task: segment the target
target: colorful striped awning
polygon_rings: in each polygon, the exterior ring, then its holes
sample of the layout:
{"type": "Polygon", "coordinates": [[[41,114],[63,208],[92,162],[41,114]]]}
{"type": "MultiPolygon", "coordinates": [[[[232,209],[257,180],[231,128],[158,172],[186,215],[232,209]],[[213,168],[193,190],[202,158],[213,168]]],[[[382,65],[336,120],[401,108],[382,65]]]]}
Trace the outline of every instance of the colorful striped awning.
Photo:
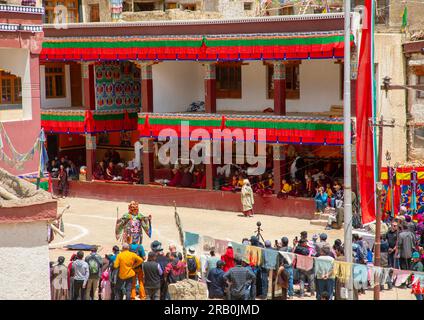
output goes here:
{"type": "MultiPolygon", "coordinates": [[[[339,118],[333,118],[281,116],[220,115],[218,114],[202,114],[140,113],[138,120],[138,127],[141,137],[151,137],[168,136],[174,134],[180,138],[189,138],[189,135],[207,133],[213,138],[216,133],[213,129],[223,130],[227,129],[227,133],[237,134],[237,130],[246,140],[263,141],[270,143],[299,144],[312,145],[343,145],[343,119],[339,118]],[[201,131],[193,132],[197,129],[204,129],[201,131]],[[260,133],[260,129],[265,129],[261,132],[260,133]]],[[[231,135],[224,136],[223,139],[234,139],[231,135]]]]}
{"type": "Polygon", "coordinates": [[[123,110],[71,110],[41,110],[41,126],[46,133],[86,134],[103,132],[126,131],[137,130],[137,109],[128,109],[123,110]]]}
{"type": "MultiPolygon", "coordinates": [[[[42,51],[39,58],[44,61],[69,60],[97,61],[102,60],[245,60],[274,59],[305,59],[328,58],[342,58],[344,54],[344,37],[343,32],[336,31],[332,32],[260,34],[211,35],[179,36],[139,36],[117,37],[84,37],[44,38],[42,51]]],[[[353,34],[351,40],[353,45],[353,34]]]]}

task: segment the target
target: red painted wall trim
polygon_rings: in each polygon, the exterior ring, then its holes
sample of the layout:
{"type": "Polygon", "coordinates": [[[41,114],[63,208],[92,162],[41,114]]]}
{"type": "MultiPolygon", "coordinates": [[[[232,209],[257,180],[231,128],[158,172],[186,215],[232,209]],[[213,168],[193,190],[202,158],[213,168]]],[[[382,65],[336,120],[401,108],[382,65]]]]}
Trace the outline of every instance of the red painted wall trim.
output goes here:
{"type": "MultiPolygon", "coordinates": [[[[134,200],[147,204],[156,205],[173,206],[174,200],[179,207],[185,207],[215,210],[230,211],[240,213],[242,209],[240,197],[240,193],[169,187],[122,184],[118,184],[102,182],[93,182],[69,181],[69,196],[101,200],[116,201],[123,201],[128,202],[134,200]]],[[[303,219],[313,219],[315,209],[315,205],[313,199],[305,198],[290,198],[285,200],[281,200],[274,196],[267,197],[255,196],[255,204],[254,209],[255,213],[276,216],[292,217],[303,219]]],[[[54,183],[54,190],[57,190],[57,179],[54,183]]]]}
{"type": "Polygon", "coordinates": [[[26,205],[10,207],[0,207],[0,223],[20,223],[24,222],[45,221],[56,218],[57,214],[57,201],[53,200],[46,202],[42,203],[38,203],[30,205],[26,205]]]}

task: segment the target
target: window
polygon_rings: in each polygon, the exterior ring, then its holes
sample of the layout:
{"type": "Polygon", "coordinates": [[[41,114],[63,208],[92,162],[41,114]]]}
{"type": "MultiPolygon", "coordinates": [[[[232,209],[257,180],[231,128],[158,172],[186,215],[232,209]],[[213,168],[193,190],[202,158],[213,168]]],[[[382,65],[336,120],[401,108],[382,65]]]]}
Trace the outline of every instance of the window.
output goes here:
{"type": "Polygon", "coordinates": [[[175,2],[171,3],[166,3],[166,10],[173,9],[177,9],[177,3],[175,2]]]}
{"type": "Polygon", "coordinates": [[[294,15],[294,7],[292,6],[288,6],[290,7],[284,7],[279,10],[279,15],[294,15]]]}
{"type": "MultiPolygon", "coordinates": [[[[424,85],[424,75],[418,75],[417,78],[417,84],[420,85],[424,85]]],[[[424,99],[424,90],[423,92],[421,88],[420,90],[422,91],[417,91],[417,98],[420,99],[424,99]]]]}
{"type": "Polygon", "coordinates": [[[78,22],[78,0],[45,0],[44,3],[45,10],[44,23],[55,23],[55,14],[59,15],[63,15],[65,21],[62,21],[59,16],[58,19],[64,23],[74,23],[78,22]],[[55,7],[59,6],[63,6],[66,8],[66,12],[62,12],[60,9],[55,12],[55,7]]]}
{"type": "Polygon", "coordinates": [[[216,65],[216,97],[220,99],[241,99],[241,63],[232,63],[220,63],[216,65]]]}
{"type": "MultiPolygon", "coordinates": [[[[300,62],[294,61],[296,62],[292,62],[285,64],[286,70],[286,99],[299,99],[300,97],[299,69],[300,62]]],[[[274,99],[274,89],[273,74],[274,68],[273,64],[267,63],[267,83],[268,99],[274,99]]]]}
{"type": "Polygon", "coordinates": [[[100,22],[99,8],[99,4],[94,4],[89,6],[90,8],[90,22],[100,22]]]}
{"type": "Polygon", "coordinates": [[[0,95],[1,97],[0,104],[18,104],[22,102],[22,93],[21,78],[6,72],[2,71],[0,73],[0,95]]]}
{"type": "Polygon", "coordinates": [[[62,98],[66,96],[65,87],[65,66],[62,64],[45,64],[45,80],[46,94],[46,98],[62,98]]]}
{"type": "Polygon", "coordinates": [[[196,11],[196,4],[181,4],[182,11],[183,10],[196,11]]]}
{"type": "Polygon", "coordinates": [[[134,2],[134,12],[147,11],[154,11],[155,9],[155,4],[152,2],[134,2]]]}
{"type": "Polygon", "coordinates": [[[249,11],[252,10],[252,3],[250,2],[244,2],[244,9],[245,11],[249,11]]]}

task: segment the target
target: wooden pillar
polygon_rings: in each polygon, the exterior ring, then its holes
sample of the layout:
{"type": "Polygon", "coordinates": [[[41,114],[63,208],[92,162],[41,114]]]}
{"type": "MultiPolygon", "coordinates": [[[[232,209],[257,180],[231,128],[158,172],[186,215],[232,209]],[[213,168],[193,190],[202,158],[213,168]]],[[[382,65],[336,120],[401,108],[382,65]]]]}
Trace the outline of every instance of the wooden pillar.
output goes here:
{"type": "Polygon", "coordinates": [[[273,65],[274,67],[273,77],[274,91],[274,114],[279,115],[286,115],[286,81],[285,66],[282,61],[274,61],[273,65]]]}
{"type": "Polygon", "coordinates": [[[285,160],[284,145],[278,144],[274,144],[273,147],[273,165],[274,187],[274,191],[277,195],[279,191],[280,192],[282,187],[281,182],[285,175],[285,160]]]}
{"type": "Polygon", "coordinates": [[[152,70],[152,66],[151,64],[145,65],[147,64],[140,64],[141,72],[141,96],[142,94],[141,100],[142,112],[149,112],[149,113],[153,112],[153,89],[152,70]]]}
{"type": "Polygon", "coordinates": [[[88,181],[92,181],[93,177],[93,173],[94,167],[96,163],[96,135],[86,134],[86,168],[87,166],[86,173],[86,180],[88,181]]]}
{"type": "Polygon", "coordinates": [[[143,183],[146,185],[150,184],[154,179],[154,148],[153,139],[151,138],[142,138],[143,150],[143,155],[142,159],[143,163],[143,183]]]}
{"type": "Polygon", "coordinates": [[[95,110],[96,106],[95,93],[95,88],[94,63],[84,62],[81,64],[82,70],[82,76],[83,98],[83,105],[86,109],[95,110]]]}
{"type": "Polygon", "coordinates": [[[216,168],[214,164],[213,163],[213,151],[212,153],[213,147],[213,143],[214,142],[210,141],[210,148],[206,150],[205,160],[205,164],[206,184],[206,189],[209,190],[214,190],[214,179],[216,175],[216,168]]]}
{"type": "Polygon", "coordinates": [[[205,81],[204,79],[205,87],[205,112],[208,113],[216,113],[216,64],[214,63],[205,63],[205,81]]]}

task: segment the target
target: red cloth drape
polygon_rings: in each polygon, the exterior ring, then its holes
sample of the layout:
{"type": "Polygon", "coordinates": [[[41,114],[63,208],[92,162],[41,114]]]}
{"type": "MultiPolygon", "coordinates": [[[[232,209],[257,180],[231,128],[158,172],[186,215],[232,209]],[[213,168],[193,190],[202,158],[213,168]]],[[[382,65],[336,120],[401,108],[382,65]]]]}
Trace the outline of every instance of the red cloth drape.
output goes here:
{"type": "Polygon", "coordinates": [[[371,27],[372,23],[372,0],[365,0],[366,9],[365,12],[366,16],[364,22],[365,27],[362,31],[362,35],[359,59],[356,99],[357,121],[357,145],[356,143],[358,176],[361,209],[362,215],[362,223],[365,224],[375,221],[376,208],[375,207],[375,183],[374,170],[373,135],[370,127],[369,120],[373,115],[373,97],[372,92],[373,80],[372,69],[373,71],[372,60],[372,54],[373,36],[371,27]]]}

